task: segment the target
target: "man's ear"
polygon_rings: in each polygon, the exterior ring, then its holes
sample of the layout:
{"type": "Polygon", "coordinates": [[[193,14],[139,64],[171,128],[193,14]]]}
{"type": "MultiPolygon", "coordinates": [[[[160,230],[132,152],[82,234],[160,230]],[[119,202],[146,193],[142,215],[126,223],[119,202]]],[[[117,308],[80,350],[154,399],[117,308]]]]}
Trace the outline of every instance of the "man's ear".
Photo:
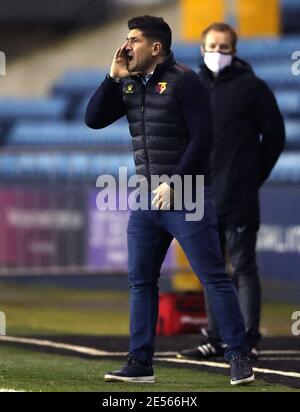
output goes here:
{"type": "Polygon", "coordinates": [[[161,53],[162,49],[162,46],[160,42],[157,42],[153,43],[153,48],[152,55],[155,56],[156,56],[161,53]]]}
{"type": "Polygon", "coordinates": [[[203,45],[201,45],[200,48],[201,55],[204,56],[205,52],[203,45]]]}

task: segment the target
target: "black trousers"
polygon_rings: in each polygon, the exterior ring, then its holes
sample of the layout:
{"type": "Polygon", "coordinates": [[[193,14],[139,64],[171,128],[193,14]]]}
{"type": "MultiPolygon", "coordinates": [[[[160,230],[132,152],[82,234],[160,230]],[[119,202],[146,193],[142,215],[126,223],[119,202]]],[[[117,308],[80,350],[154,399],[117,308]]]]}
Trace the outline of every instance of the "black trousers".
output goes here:
{"type": "MultiPolygon", "coordinates": [[[[251,348],[256,346],[261,337],[259,330],[261,306],[261,290],[260,283],[256,261],[256,251],[257,227],[246,225],[219,225],[219,234],[222,252],[227,263],[229,271],[232,275],[237,288],[240,306],[244,318],[246,329],[247,344],[251,348]]],[[[210,299],[206,293],[206,307],[208,319],[208,332],[211,339],[217,341],[221,341],[219,328],[210,299]]]]}

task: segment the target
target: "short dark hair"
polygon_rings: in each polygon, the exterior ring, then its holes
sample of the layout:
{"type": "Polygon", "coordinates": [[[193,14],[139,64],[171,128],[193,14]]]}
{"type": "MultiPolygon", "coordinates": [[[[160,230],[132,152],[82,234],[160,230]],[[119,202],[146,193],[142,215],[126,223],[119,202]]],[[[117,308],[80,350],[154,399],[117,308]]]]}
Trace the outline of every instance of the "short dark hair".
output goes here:
{"type": "Polygon", "coordinates": [[[139,16],[133,18],[128,21],[128,26],[129,30],[137,29],[142,31],[144,37],[150,40],[160,42],[162,45],[162,49],[165,54],[169,54],[172,40],[172,34],[171,30],[169,26],[162,17],[159,17],[147,15],[139,16]]]}
{"type": "Polygon", "coordinates": [[[238,41],[238,37],[237,33],[234,28],[227,24],[222,22],[215,22],[209,26],[202,32],[201,37],[201,43],[203,47],[205,46],[205,42],[207,34],[211,31],[228,32],[231,38],[231,44],[233,49],[236,50],[237,43],[238,41]]]}

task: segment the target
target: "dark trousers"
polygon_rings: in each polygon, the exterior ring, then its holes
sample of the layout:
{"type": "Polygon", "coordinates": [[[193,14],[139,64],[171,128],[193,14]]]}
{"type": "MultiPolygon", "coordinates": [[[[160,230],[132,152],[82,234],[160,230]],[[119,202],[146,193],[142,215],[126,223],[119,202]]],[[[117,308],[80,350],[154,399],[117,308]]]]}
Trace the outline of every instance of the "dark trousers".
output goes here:
{"type": "Polygon", "coordinates": [[[177,239],[184,251],[194,271],[204,284],[218,322],[220,326],[220,333],[223,340],[228,346],[225,356],[229,358],[233,352],[242,352],[246,351],[245,342],[245,328],[234,284],[226,272],[220,247],[215,209],[209,189],[205,189],[204,216],[201,221],[191,222],[185,220],[185,210],[180,211],[172,210],[168,211],[144,210],[132,211],[128,223],[128,274],[130,297],[130,344],[129,353],[134,357],[145,363],[151,363],[154,352],[154,346],[158,313],[158,281],[160,274],[160,268],[173,237],[177,239]]]}
{"type": "MultiPolygon", "coordinates": [[[[219,225],[219,232],[222,252],[229,265],[231,268],[234,282],[237,288],[240,305],[245,322],[247,345],[250,347],[255,347],[261,338],[259,331],[261,304],[261,290],[256,261],[256,250],[257,228],[249,225],[219,225]]],[[[213,304],[208,293],[206,293],[206,304],[209,326],[208,331],[211,339],[218,341],[222,340],[216,314],[214,312],[213,304]]]]}

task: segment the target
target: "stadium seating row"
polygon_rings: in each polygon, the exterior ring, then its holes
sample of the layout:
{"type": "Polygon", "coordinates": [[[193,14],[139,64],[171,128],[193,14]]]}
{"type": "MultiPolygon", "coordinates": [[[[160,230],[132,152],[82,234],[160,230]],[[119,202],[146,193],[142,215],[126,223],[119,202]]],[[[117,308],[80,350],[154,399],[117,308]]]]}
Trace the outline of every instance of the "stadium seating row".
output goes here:
{"type": "MultiPolygon", "coordinates": [[[[292,60],[292,52],[299,50],[300,36],[298,39],[298,47],[293,48],[290,53],[286,53],[283,57],[271,60],[267,60],[262,56],[256,60],[252,57],[240,55],[253,66],[254,71],[263,79],[270,84],[273,89],[279,89],[300,87],[300,75],[295,75],[295,72],[300,72],[300,51],[298,56],[299,64],[296,60],[292,60]]],[[[101,71],[95,70],[71,70],[64,74],[62,78],[56,83],[52,89],[52,96],[80,97],[89,96],[93,93],[104,78],[106,74],[106,70],[101,71]]],[[[203,62],[199,57],[199,51],[198,46],[191,46],[189,50],[187,46],[182,49],[182,53],[175,54],[178,61],[188,65],[195,71],[199,72],[199,64],[203,62]]]]}
{"type": "MultiPolygon", "coordinates": [[[[300,94],[297,89],[291,89],[289,90],[276,90],[275,93],[277,100],[279,106],[285,118],[300,118],[300,94]]],[[[89,96],[82,99],[75,109],[73,118],[77,120],[84,120],[85,111],[90,98],[89,96]]],[[[122,119],[125,121],[125,117],[122,119]]]]}
{"type": "MultiPolygon", "coordinates": [[[[91,179],[95,180],[99,175],[107,174],[118,177],[119,167],[127,167],[129,176],[135,173],[133,159],[130,154],[117,154],[108,156],[104,154],[94,154],[77,152],[63,154],[61,153],[48,153],[28,154],[24,153],[14,154],[2,153],[0,156],[0,178],[7,180],[23,180],[27,182],[34,182],[41,178],[47,181],[59,183],[58,179],[65,178],[71,182],[74,179],[86,180],[91,179]]],[[[300,152],[284,153],[279,160],[272,172],[269,181],[274,182],[299,182],[300,178],[300,152]]]]}
{"type": "Polygon", "coordinates": [[[53,120],[64,119],[68,105],[68,99],[61,97],[50,97],[48,98],[0,98],[0,121],[14,120],[16,119],[20,120],[24,119],[29,120],[53,120]]]}
{"type": "MultiPolygon", "coordinates": [[[[61,97],[38,99],[16,99],[0,98],[0,121],[14,121],[18,120],[35,121],[55,121],[65,119],[66,113],[69,109],[69,102],[67,96],[61,97]]],[[[258,67],[257,74],[263,78],[272,80],[272,76],[277,78],[278,85],[281,82],[285,90],[276,90],[275,93],[280,107],[283,113],[286,117],[293,116],[300,116],[300,95],[297,89],[293,87],[288,91],[286,85],[291,85],[298,82],[300,87],[300,76],[294,76],[290,73],[285,73],[284,68],[278,67],[258,67]]],[[[70,116],[71,119],[83,120],[86,107],[90,96],[81,99],[75,106],[70,116]]]]}
{"type": "MultiPolygon", "coordinates": [[[[299,35],[289,35],[277,38],[271,37],[240,39],[238,45],[238,52],[239,56],[253,63],[258,60],[261,62],[267,62],[279,60],[289,60],[293,52],[299,50],[299,35]]],[[[175,56],[178,60],[186,63],[192,65],[199,61],[199,43],[189,42],[191,43],[178,43],[174,44],[173,49],[175,56]]]]}
{"type": "Polygon", "coordinates": [[[271,174],[268,180],[269,182],[278,183],[283,183],[287,182],[294,183],[299,183],[300,179],[300,152],[291,153],[287,152],[282,154],[279,159],[271,173],[271,174]]]}
{"type": "Polygon", "coordinates": [[[62,76],[54,85],[52,89],[52,94],[55,96],[77,96],[81,96],[93,92],[96,88],[101,82],[107,74],[107,70],[83,69],[72,69],[65,72],[62,76]]]}
{"type": "MultiPolygon", "coordinates": [[[[8,134],[6,141],[6,146],[8,147],[45,148],[49,147],[60,148],[66,147],[71,148],[95,148],[99,150],[124,151],[122,150],[131,151],[131,138],[128,126],[125,121],[121,120],[103,129],[97,130],[93,130],[86,127],[83,122],[51,122],[37,123],[22,121],[15,124],[8,134]]],[[[287,149],[292,150],[300,150],[300,120],[286,120],[287,144],[287,149]]]]}
{"type": "Polygon", "coordinates": [[[59,179],[64,178],[71,182],[73,179],[93,179],[94,184],[96,178],[101,174],[108,174],[113,176],[117,176],[119,171],[119,167],[124,166],[128,168],[128,175],[135,173],[134,168],[133,159],[130,154],[117,154],[108,156],[104,154],[95,154],[78,152],[74,152],[65,154],[61,153],[47,153],[22,153],[14,154],[2,153],[0,156],[0,177],[3,181],[12,180],[23,180],[29,183],[42,179],[59,184],[59,179]]]}
{"type": "Polygon", "coordinates": [[[6,141],[6,146],[53,147],[57,147],[68,146],[75,149],[79,146],[92,147],[97,147],[99,150],[107,148],[113,150],[130,149],[131,139],[129,132],[128,125],[124,122],[118,122],[104,129],[96,130],[89,129],[83,122],[52,122],[36,123],[22,121],[13,126],[8,135],[6,141]]]}

